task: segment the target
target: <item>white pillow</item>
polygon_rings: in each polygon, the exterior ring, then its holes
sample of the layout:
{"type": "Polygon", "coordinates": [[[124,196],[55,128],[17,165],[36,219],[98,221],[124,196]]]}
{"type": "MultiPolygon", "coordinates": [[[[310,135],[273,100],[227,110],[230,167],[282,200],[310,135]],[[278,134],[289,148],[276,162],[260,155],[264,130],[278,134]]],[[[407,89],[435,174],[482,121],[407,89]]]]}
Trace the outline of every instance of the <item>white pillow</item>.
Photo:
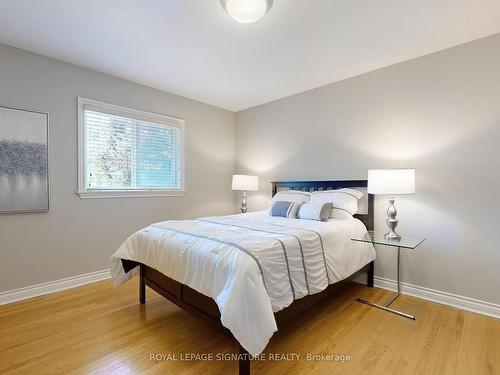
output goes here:
{"type": "Polygon", "coordinates": [[[299,204],[306,203],[309,201],[310,193],[302,191],[290,190],[286,190],[288,191],[283,191],[277,192],[274,196],[270,201],[268,205],[268,207],[272,207],[273,204],[277,201],[282,201],[295,202],[299,204]]]}
{"type": "Polygon", "coordinates": [[[348,194],[350,194],[354,196],[359,200],[364,196],[364,193],[361,191],[354,189],[346,188],[342,188],[334,191],[340,192],[344,192],[348,194]]]}
{"type": "Polygon", "coordinates": [[[333,207],[330,216],[332,218],[336,218],[340,219],[347,218],[351,218],[358,210],[358,200],[363,196],[362,192],[353,189],[343,188],[343,189],[323,191],[313,192],[308,202],[317,206],[321,206],[326,203],[331,203],[333,207]]]}
{"type": "Polygon", "coordinates": [[[332,203],[326,203],[322,206],[318,206],[310,203],[305,203],[300,206],[298,213],[298,219],[304,219],[320,221],[328,221],[330,214],[332,210],[332,203]]]}

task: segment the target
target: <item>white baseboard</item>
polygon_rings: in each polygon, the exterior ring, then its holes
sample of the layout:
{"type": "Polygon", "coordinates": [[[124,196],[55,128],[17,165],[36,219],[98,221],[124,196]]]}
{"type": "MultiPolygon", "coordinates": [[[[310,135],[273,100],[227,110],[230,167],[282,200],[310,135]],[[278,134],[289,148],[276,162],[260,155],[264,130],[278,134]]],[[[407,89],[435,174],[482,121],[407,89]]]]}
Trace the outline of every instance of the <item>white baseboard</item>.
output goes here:
{"type": "Polygon", "coordinates": [[[91,283],[104,280],[111,278],[110,270],[109,269],[66,278],[44,283],[13,290],[0,293],[0,305],[6,304],[31,298],[43,295],[72,288],[91,283]]]}
{"type": "MultiPolygon", "coordinates": [[[[454,294],[427,288],[407,283],[401,283],[401,290],[403,294],[447,305],[480,314],[500,319],[500,305],[454,294]]],[[[71,277],[0,293],[0,305],[11,303],[76,287],[112,278],[109,269],[71,277]]],[[[375,287],[395,291],[397,281],[377,276],[375,276],[374,281],[375,287]]],[[[366,275],[361,275],[353,281],[366,284],[366,275]]]]}
{"type": "MultiPolygon", "coordinates": [[[[480,314],[500,319],[500,305],[467,297],[423,287],[407,283],[401,283],[401,293],[418,298],[427,300],[454,307],[480,314]]],[[[375,276],[374,279],[374,286],[380,288],[395,291],[397,288],[396,281],[391,279],[375,276]]],[[[366,275],[362,275],[353,280],[356,282],[366,284],[366,275]]]]}

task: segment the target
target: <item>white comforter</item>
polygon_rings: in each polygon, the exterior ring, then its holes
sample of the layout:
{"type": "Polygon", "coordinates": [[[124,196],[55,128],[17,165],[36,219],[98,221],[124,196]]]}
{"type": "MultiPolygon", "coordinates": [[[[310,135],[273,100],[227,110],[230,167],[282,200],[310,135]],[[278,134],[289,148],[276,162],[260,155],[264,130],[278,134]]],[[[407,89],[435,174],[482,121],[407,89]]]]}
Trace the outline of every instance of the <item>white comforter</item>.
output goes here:
{"type": "Polygon", "coordinates": [[[362,222],[356,219],[332,220],[328,222],[272,217],[265,211],[240,215],[201,218],[197,220],[169,221],[154,224],[135,233],[127,239],[111,258],[113,283],[117,286],[136,275],[137,269],[125,273],[120,259],[125,259],[143,263],[215,300],[221,313],[221,321],[248,352],[254,355],[260,354],[277,328],[273,313],[283,309],[299,298],[322,291],[330,284],[345,279],[376,258],[372,244],[351,241],[351,237],[366,234],[366,229],[362,222]]]}

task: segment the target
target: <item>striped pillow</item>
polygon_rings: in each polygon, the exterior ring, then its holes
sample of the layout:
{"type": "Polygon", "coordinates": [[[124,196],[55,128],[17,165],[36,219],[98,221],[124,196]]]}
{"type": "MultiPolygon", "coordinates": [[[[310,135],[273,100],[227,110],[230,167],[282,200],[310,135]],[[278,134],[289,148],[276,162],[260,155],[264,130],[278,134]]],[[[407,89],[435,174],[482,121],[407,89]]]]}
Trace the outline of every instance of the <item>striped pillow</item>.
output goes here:
{"type": "Polygon", "coordinates": [[[268,205],[269,209],[276,201],[281,201],[296,202],[300,204],[309,202],[310,193],[302,191],[292,190],[285,190],[283,191],[277,192],[274,196],[270,201],[268,205]]]}
{"type": "Polygon", "coordinates": [[[271,216],[277,217],[296,218],[297,214],[300,204],[296,202],[282,201],[275,201],[271,207],[270,206],[269,212],[271,216]]]}
{"type": "Polygon", "coordinates": [[[312,193],[309,202],[310,203],[321,207],[325,203],[331,203],[333,207],[331,211],[330,218],[336,218],[340,219],[345,218],[351,218],[358,210],[358,201],[363,195],[363,193],[357,190],[345,188],[344,189],[321,191],[312,193]]]}

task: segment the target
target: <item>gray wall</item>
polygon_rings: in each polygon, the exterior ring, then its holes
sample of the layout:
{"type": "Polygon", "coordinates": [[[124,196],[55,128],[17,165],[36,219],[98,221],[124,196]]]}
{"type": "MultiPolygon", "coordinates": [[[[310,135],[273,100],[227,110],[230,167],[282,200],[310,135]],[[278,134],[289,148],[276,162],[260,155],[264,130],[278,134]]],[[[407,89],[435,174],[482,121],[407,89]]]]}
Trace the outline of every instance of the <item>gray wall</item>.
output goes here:
{"type": "MultiPolygon", "coordinates": [[[[403,281],[422,286],[500,304],[500,232],[498,228],[500,172],[500,34],[403,63],[237,113],[237,172],[261,175],[261,192],[249,195],[249,208],[256,210],[264,207],[270,196],[270,179],[365,179],[369,168],[414,167],[417,174],[416,195],[397,197],[401,233],[427,237],[426,242],[414,252],[405,252],[402,262],[403,281]]],[[[395,251],[379,246],[376,267],[376,275],[394,279],[395,251]]],[[[385,198],[377,197],[375,207],[376,229],[385,230],[384,216],[387,205],[385,198]]]]}
{"type": "Polygon", "coordinates": [[[50,211],[46,213],[26,214],[0,214],[0,292],[61,278],[109,268],[107,259],[128,235],[152,222],[177,218],[189,218],[205,215],[234,213],[234,193],[230,190],[231,176],[234,170],[235,144],[234,113],[224,110],[51,59],[0,44],[0,105],[48,112],[50,119],[49,149],[50,167],[50,211]],[[183,197],[80,200],[75,193],[77,189],[77,95],[139,109],[183,118],[186,122],[186,193],[183,197]]]}
{"type": "MultiPolygon", "coordinates": [[[[500,234],[496,221],[500,207],[498,196],[500,150],[500,35],[491,37],[380,70],[238,113],[234,133],[234,113],[0,44],[0,105],[18,107],[46,112],[50,115],[50,171],[51,207],[48,213],[0,215],[0,292],[34,284],[107,268],[107,258],[130,233],[154,221],[234,212],[238,205],[229,186],[234,167],[236,136],[237,172],[261,175],[261,192],[249,194],[249,208],[262,209],[270,198],[270,179],[314,179],[365,178],[368,168],[414,167],[417,171],[417,195],[397,198],[401,232],[426,237],[427,241],[414,252],[403,255],[403,281],[430,288],[499,303],[500,234]],[[184,118],[186,122],[186,195],[182,197],[83,200],[77,197],[76,100],[77,95],[140,109],[184,118]]],[[[376,275],[394,279],[394,251],[379,247],[376,275]]],[[[376,228],[384,230],[385,198],[376,198],[376,228]]]]}

